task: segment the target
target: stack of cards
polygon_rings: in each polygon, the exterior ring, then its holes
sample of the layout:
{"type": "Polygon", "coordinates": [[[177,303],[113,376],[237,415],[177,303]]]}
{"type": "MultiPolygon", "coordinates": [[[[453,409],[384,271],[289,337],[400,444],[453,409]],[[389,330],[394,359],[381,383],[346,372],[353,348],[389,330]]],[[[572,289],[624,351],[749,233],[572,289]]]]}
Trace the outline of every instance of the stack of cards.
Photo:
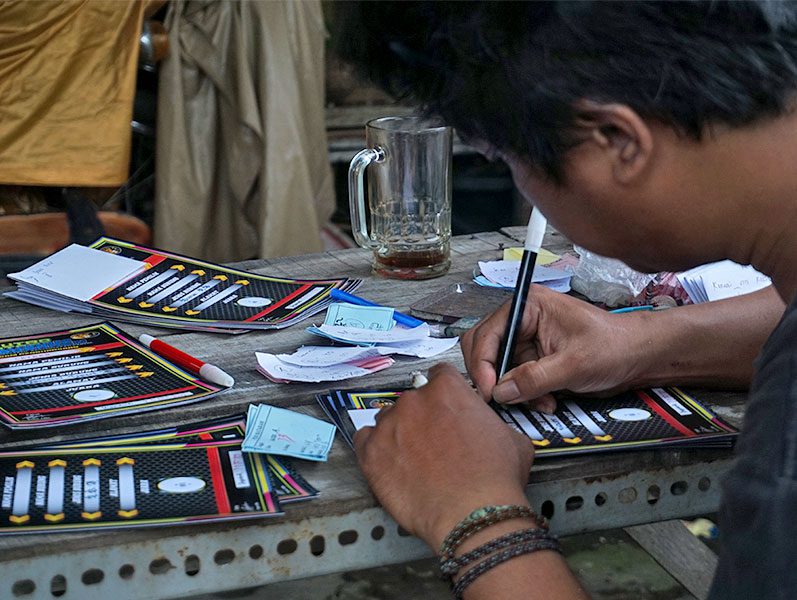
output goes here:
{"type": "MultiPolygon", "coordinates": [[[[736,429],[724,422],[678,388],[655,388],[624,393],[611,398],[599,399],[569,398],[560,400],[556,412],[552,415],[530,410],[524,405],[494,406],[495,410],[507,424],[529,437],[535,447],[537,456],[590,453],[647,447],[729,447],[738,433],[736,429]]],[[[400,391],[333,390],[328,393],[316,395],[316,399],[350,445],[355,432],[362,427],[373,425],[376,412],[385,406],[393,404],[402,395],[400,391]]]]}
{"type": "Polygon", "coordinates": [[[149,325],[231,333],[251,329],[270,329],[286,327],[322,310],[330,303],[329,292],[334,288],[349,291],[357,287],[361,281],[344,278],[328,280],[301,280],[272,277],[241,271],[167,252],[139,246],[113,239],[101,238],[89,247],[72,245],[20,272],[7,276],[17,283],[17,290],[5,294],[10,297],[51,309],[95,314],[103,317],[149,325]]]}
{"type": "MultiPolygon", "coordinates": [[[[521,260],[502,260],[500,261],[479,261],[479,267],[481,274],[474,277],[474,282],[482,286],[515,289],[521,260]]],[[[570,291],[570,282],[572,274],[566,271],[536,264],[534,270],[532,282],[546,286],[555,291],[564,293],[570,291]]]]}
{"type": "Polygon", "coordinates": [[[749,265],[743,266],[728,260],[705,265],[677,274],[677,278],[688,294],[693,303],[699,303],[724,299],[757,291],[772,284],[770,278],[759,272],[749,265]]]}
{"type": "MultiPolygon", "coordinates": [[[[149,526],[263,517],[280,514],[279,499],[270,477],[266,459],[261,455],[244,453],[241,447],[243,424],[240,419],[131,435],[80,441],[68,444],[0,452],[0,475],[4,481],[3,500],[0,510],[0,534],[7,534],[149,526]]],[[[298,484],[293,496],[311,497],[314,492],[310,486],[302,486],[288,467],[276,461],[274,469],[280,473],[282,485],[298,484]]]]}
{"type": "Polygon", "coordinates": [[[395,361],[388,357],[393,354],[422,358],[428,358],[449,350],[457,344],[458,338],[431,338],[428,324],[410,329],[395,327],[392,308],[356,306],[344,303],[331,304],[324,325],[307,328],[310,332],[333,341],[349,345],[344,347],[322,346],[304,346],[292,354],[278,354],[256,353],[259,371],[274,382],[310,382],[337,381],[367,375],[389,367],[395,361]]]}
{"type": "Polygon", "coordinates": [[[294,457],[314,461],[325,461],[334,439],[335,427],[326,422],[301,413],[268,405],[250,405],[247,416],[246,435],[242,446],[244,451],[294,457]]]}
{"type": "MultiPolygon", "coordinates": [[[[103,437],[60,444],[49,448],[76,448],[136,445],[136,446],[169,445],[182,444],[199,447],[207,446],[220,441],[231,442],[235,441],[242,442],[245,436],[246,425],[243,416],[237,416],[176,427],[137,433],[103,437]]],[[[318,490],[306,481],[289,460],[270,455],[263,455],[270,480],[280,505],[315,498],[319,494],[318,490]]]]}
{"type": "Polygon", "coordinates": [[[12,429],[50,427],[168,408],[205,399],[222,389],[205,382],[154,353],[124,332],[107,323],[68,330],[11,338],[0,339],[0,422],[12,429]]]}

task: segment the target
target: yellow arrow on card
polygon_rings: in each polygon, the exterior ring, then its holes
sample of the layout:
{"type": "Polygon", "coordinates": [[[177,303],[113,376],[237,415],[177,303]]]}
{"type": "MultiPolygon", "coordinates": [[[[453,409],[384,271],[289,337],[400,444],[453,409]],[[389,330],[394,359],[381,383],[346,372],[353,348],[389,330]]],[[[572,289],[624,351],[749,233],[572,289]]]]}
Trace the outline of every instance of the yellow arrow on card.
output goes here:
{"type": "Polygon", "coordinates": [[[200,311],[197,311],[189,309],[185,311],[185,314],[193,316],[194,315],[199,314],[200,311]]]}
{"type": "Polygon", "coordinates": [[[225,281],[228,279],[226,275],[221,274],[213,277],[213,279],[216,279],[221,281],[225,281]]]}
{"type": "Polygon", "coordinates": [[[173,307],[167,306],[165,306],[161,309],[165,312],[170,313],[168,312],[173,312],[177,310],[178,309],[173,307]]]}
{"type": "Polygon", "coordinates": [[[200,276],[205,275],[205,271],[201,269],[198,269],[191,271],[191,274],[199,275],[200,276]]]}
{"type": "Polygon", "coordinates": [[[24,460],[16,464],[16,468],[19,469],[30,468],[32,469],[35,465],[32,461],[24,460]]]}
{"type": "Polygon", "coordinates": [[[97,520],[102,516],[102,512],[101,511],[97,511],[95,512],[81,512],[81,517],[86,520],[93,521],[97,520]]]}
{"type": "Polygon", "coordinates": [[[65,517],[64,513],[60,513],[54,514],[46,513],[44,516],[45,520],[49,522],[58,522],[62,521],[65,517]]]}
{"type": "Polygon", "coordinates": [[[245,286],[249,285],[250,282],[249,281],[244,279],[239,279],[241,280],[237,280],[233,283],[245,286]]]}
{"type": "Polygon", "coordinates": [[[94,458],[87,458],[89,459],[85,459],[82,463],[83,466],[100,466],[102,462],[98,459],[94,458]]]}
{"type": "Polygon", "coordinates": [[[126,365],[126,368],[133,371],[138,370],[142,368],[142,365],[126,365]]]}
{"type": "Polygon", "coordinates": [[[141,308],[149,308],[153,306],[153,304],[151,303],[145,302],[143,301],[138,303],[141,308]]]}
{"type": "Polygon", "coordinates": [[[21,524],[25,523],[30,520],[30,516],[28,515],[22,515],[20,516],[12,515],[8,517],[10,521],[15,524],[21,524]]]}
{"type": "Polygon", "coordinates": [[[121,352],[110,352],[106,353],[106,356],[113,358],[118,357],[123,355],[123,353],[121,352]]]}
{"type": "Polygon", "coordinates": [[[596,435],[594,436],[595,440],[603,442],[607,442],[613,440],[612,435],[608,434],[604,435],[596,435]]]}
{"type": "Polygon", "coordinates": [[[154,373],[152,372],[141,372],[136,374],[139,375],[137,376],[144,378],[154,375],[154,373]]]}
{"type": "Polygon", "coordinates": [[[565,443],[573,444],[577,444],[581,442],[583,440],[579,437],[576,437],[572,438],[562,438],[565,443]]]}
{"type": "Polygon", "coordinates": [[[123,364],[128,363],[133,361],[133,359],[129,357],[125,357],[123,358],[119,358],[115,359],[115,361],[121,364],[123,364]]]}
{"type": "Polygon", "coordinates": [[[140,512],[136,509],[131,509],[133,510],[120,510],[118,511],[118,515],[123,518],[132,518],[138,515],[139,513],[140,512]]]}
{"type": "Polygon", "coordinates": [[[183,265],[174,265],[169,268],[171,269],[179,271],[183,271],[185,268],[185,266],[183,265]]]}
{"type": "Polygon", "coordinates": [[[131,302],[132,300],[132,299],[124,297],[125,296],[121,296],[117,298],[118,302],[125,304],[131,302]]]}
{"type": "Polygon", "coordinates": [[[544,447],[550,445],[550,441],[546,439],[542,439],[544,440],[532,440],[532,442],[535,446],[544,447]]]}
{"type": "Polygon", "coordinates": [[[117,458],[116,464],[119,465],[124,465],[128,464],[131,465],[135,464],[135,460],[133,458],[127,457],[122,457],[118,459],[117,458]]]}
{"type": "Polygon", "coordinates": [[[66,467],[67,464],[65,460],[59,459],[54,459],[48,462],[48,467],[66,467]]]}
{"type": "Polygon", "coordinates": [[[16,395],[16,392],[12,390],[8,390],[4,391],[0,391],[0,395],[7,396],[11,396],[16,395]]]}

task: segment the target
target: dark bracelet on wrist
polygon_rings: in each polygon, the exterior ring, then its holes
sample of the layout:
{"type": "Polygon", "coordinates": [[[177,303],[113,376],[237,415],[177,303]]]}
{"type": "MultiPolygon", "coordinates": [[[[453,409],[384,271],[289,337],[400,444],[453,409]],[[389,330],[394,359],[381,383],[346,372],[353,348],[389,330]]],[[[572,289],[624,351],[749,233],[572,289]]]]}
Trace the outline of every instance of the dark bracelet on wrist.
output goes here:
{"type": "Polygon", "coordinates": [[[545,532],[541,537],[517,544],[493,554],[470,569],[452,586],[452,591],[456,600],[462,600],[463,593],[470,584],[483,574],[498,565],[508,561],[513,558],[537,551],[546,550],[561,552],[557,539],[545,532]]]}
{"type": "Polygon", "coordinates": [[[494,552],[516,544],[523,543],[544,537],[551,538],[546,530],[538,528],[530,528],[516,531],[515,531],[494,539],[459,557],[446,560],[441,560],[440,569],[443,575],[450,577],[456,574],[461,568],[466,566],[478,559],[485,557],[494,552]]]}
{"type": "Polygon", "coordinates": [[[529,506],[519,505],[492,505],[480,508],[473,511],[455,526],[442,543],[440,551],[441,563],[453,559],[456,549],[468,538],[489,526],[502,521],[518,518],[529,518],[534,520],[539,529],[548,530],[547,520],[538,516],[529,506]]]}

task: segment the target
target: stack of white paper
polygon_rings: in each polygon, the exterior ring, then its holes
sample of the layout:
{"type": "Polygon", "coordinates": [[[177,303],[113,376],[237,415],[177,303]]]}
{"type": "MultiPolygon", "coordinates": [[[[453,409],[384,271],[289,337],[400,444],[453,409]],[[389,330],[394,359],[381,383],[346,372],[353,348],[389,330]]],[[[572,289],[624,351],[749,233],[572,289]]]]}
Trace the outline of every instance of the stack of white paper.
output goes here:
{"type": "Polygon", "coordinates": [[[705,265],[677,274],[677,278],[694,303],[699,303],[724,299],[757,291],[772,284],[770,278],[759,272],[749,265],[740,265],[729,260],[726,260],[705,265]]]}

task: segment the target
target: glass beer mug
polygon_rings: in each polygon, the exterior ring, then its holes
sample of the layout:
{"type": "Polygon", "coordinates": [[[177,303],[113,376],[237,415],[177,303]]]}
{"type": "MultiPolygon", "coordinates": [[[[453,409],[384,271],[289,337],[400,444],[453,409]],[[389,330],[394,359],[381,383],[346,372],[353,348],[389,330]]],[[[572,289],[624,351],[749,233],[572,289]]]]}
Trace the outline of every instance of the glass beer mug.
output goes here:
{"type": "Polygon", "coordinates": [[[452,129],[418,117],[384,117],[366,123],[366,149],[359,152],[352,160],[349,169],[349,196],[353,235],[358,245],[374,251],[373,269],[377,274],[401,279],[425,279],[445,274],[450,266],[452,167],[452,129]],[[370,233],[366,224],[364,172],[368,168],[368,204],[370,215],[370,233]]]}

